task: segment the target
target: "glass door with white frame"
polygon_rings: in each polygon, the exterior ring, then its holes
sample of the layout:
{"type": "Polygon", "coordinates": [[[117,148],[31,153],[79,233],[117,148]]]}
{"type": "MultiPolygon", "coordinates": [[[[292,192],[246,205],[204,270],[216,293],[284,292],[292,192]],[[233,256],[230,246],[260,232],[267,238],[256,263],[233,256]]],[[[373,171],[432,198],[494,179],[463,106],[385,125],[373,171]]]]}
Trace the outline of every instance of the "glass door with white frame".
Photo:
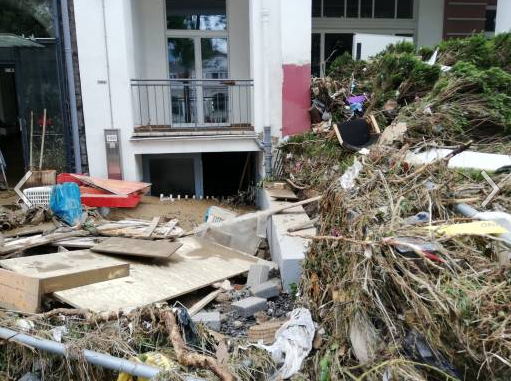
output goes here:
{"type": "Polygon", "coordinates": [[[169,77],[171,81],[172,117],[173,126],[215,126],[227,124],[229,120],[229,97],[228,86],[222,83],[221,79],[227,79],[229,75],[226,0],[166,0],[168,57],[169,65],[169,77]]]}

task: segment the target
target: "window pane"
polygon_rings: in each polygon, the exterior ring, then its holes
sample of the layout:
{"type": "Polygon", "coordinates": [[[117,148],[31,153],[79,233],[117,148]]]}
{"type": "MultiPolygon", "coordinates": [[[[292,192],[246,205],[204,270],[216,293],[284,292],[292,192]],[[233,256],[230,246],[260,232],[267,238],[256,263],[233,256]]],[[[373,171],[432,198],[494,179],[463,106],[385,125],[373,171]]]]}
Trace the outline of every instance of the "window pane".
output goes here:
{"type": "MultiPolygon", "coordinates": [[[[201,43],[202,65],[203,79],[223,79],[228,78],[228,40],[225,38],[202,38],[201,43]]],[[[226,86],[215,82],[216,83],[205,83],[203,89],[203,99],[204,121],[207,123],[224,123],[228,122],[228,94],[226,86]]]]}
{"type": "Polygon", "coordinates": [[[312,36],[312,55],[311,59],[312,67],[312,75],[316,77],[320,77],[321,49],[321,35],[318,33],[313,33],[312,36]]]}
{"type": "Polygon", "coordinates": [[[488,9],[487,8],[486,13],[485,31],[490,32],[495,32],[496,24],[496,15],[497,11],[488,9]]]}
{"type": "Polygon", "coordinates": [[[373,1],[371,0],[361,0],[361,17],[364,18],[371,18],[373,17],[372,12],[372,5],[373,1]]]}
{"type": "MultiPolygon", "coordinates": [[[[169,75],[170,79],[187,79],[196,77],[195,68],[195,57],[194,40],[186,38],[168,38],[168,45],[169,75]]],[[[190,82],[185,81],[171,84],[171,101],[172,123],[192,123],[197,121],[196,90],[194,84],[190,82]]]]}
{"type": "Polygon", "coordinates": [[[344,17],[344,0],[322,0],[325,2],[323,3],[324,9],[324,16],[327,17],[344,17]]]}
{"type": "Polygon", "coordinates": [[[326,74],[328,74],[329,69],[329,65],[339,56],[347,52],[351,54],[353,45],[353,34],[325,34],[325,54],[326,74]]]}
{"type": "Polygon", "coordinates": [[[0,33],[12,33],[18,35],[41,37],[41,38],[54,36],[52,5],[52,0],[0,0],[0,33]]]}
{"type": "Polygon", "coordinates": [[[394,18],[395,10],[395,0],[375,0],[375,18],[394,18]]]}
{"type": "Polygon", "coordinates": [[[358,0],[347,0],[347,17],[350,18],[358,18],[358,0]]]}
{"type": "Polygon", "coordinates": [[[412,0],[398,0],[397,13],[397,18],[406,19],[412,19],[413,17],[413,13],[414,1],[412,0]]]}
{"type": "Polygon", "coordinates": [[[226,0],[166,0],[167,22],[167,29],[211,30],[227,30],[226,0]]]}
{"type": "Polygon", "coordinates": [[[321,17],[321,0],[312,0],[312,17],[321,17]]]}

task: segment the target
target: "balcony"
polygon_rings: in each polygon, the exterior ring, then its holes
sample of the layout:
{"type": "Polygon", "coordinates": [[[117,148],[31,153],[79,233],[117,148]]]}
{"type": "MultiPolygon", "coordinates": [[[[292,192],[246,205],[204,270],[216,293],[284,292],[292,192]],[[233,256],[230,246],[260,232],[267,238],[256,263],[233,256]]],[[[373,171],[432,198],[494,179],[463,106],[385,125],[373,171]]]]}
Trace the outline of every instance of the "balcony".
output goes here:
{"type": "Polygon", "coordinates": [[[253,108],[253,80],[213,79],[163,79],[155,80],[135,79],[130,81],[134,108],[134,137],[147,137],[185,135],[232,134],[253,134],[252,112],[253,108]]]}

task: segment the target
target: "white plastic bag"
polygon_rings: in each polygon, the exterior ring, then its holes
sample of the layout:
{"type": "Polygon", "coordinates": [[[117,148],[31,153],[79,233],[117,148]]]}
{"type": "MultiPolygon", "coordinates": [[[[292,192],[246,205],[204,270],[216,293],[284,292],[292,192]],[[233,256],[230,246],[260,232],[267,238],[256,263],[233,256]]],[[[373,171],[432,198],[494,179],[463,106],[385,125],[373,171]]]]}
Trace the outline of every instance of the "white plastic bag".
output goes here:
{"type": "Polygon", "coordinates": [[[303,308],[299,308],[292,311],[290,315],[290,320],[285,323],[275,334],[276,341],[270,346],[259,344],[255,345],[270,352],[275,362],[281,366],[278,371],[279,375],[282,379],[288,379],[300,370],[303,360],[307,357],[311,350],[315,332],[315,327],[309,310],[303,308]]]}

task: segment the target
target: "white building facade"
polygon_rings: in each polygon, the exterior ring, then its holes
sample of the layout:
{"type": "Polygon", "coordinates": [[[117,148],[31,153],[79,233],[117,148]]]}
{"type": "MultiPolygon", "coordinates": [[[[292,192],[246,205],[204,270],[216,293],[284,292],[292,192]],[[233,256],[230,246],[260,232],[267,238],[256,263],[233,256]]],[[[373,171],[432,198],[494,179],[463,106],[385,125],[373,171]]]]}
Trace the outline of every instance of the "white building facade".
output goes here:
{"type": "Polygon", "coordinates": [[[151,181],[156,194],[172,192],[199,196],[213,194],[220,188],[219,182],[231,182],[231,192],[264,177],[264,138],[275,143],[283,137],[307,131],[310,127],[309,109],[310,101],[309,87],[311,71],[316,75],[332,53],[332,46],[355,52],[352,36],[357,33],[382,34],[411,37],[419,45],[434,45],[445,36],[446,0],[74,0],[75,24],[89,167],[91,176],[151,181]]]}

